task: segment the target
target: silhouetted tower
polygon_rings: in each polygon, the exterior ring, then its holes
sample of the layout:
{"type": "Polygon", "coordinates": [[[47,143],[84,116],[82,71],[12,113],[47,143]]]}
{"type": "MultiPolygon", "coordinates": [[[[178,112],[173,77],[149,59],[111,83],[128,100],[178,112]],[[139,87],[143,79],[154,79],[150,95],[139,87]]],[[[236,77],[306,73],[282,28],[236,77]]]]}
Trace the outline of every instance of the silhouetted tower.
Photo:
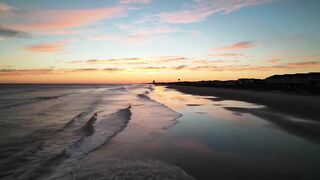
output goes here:
{"type": "Polygon", "coordinates": [[[180,78],[179,77],[178,82],[180,82],[180,78]]]}
{"type": "Polygon", "coordinates": [[[155,84],[155,80],[153,80],[153,84],[155,84]]]}

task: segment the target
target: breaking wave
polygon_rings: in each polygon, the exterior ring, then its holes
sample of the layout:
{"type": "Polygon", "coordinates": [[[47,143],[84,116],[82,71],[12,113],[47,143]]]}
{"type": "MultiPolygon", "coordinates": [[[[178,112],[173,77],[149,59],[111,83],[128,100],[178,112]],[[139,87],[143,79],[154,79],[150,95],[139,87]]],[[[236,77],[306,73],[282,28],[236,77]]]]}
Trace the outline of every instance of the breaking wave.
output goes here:
{"type": "Polygon", "coordinates": [[[98,149],[102,146],[108,143],[109,141],[126,127],[130,119],[131,115],[131,104],[128,107],[120,110],[114,113],[107,115],[101,115],[101,118],[97,112],[90,118],[84,126],[80,128],[85,134],[78,140],[72,144],[62,152],[54,158],[49,161],[47,168],[45,172],[50,172],[42,175],[39,179],[58,179],[66,176],[75,171],[77,167],[78,162],[85,157],[89,153],[98,149]]]}
{"type": "Polygon", "coordinates": [[[37,97],[29,99],[26,99],[21,102],[12,104],[5,106],[0,106],[0,108],[10,108],[22,106],[31,104],[40,102],[45,101],[57,99],[63,97],[70,95],[72,94],[62,94],[64,95],[54,96],[49,96],[37,97]]]}
{"type": "Polygon", "coordinates": [[[97,117],[97,113],[94,113],[94,114],[81,129],[87,137],[88,136],[89,136],[93,134],[94,132],[94,128],[93,123],[96,121],[97,117]]]}
{"type": "MultiPolygon", "coordinates": [[[[165,109],[173,114],[171,122],[168,124],[161,127],[163,128],[161,129],[166,130],[179,123],[179,121],[178,119],[182,117],[182,114],[179,113],[175,111],[166,105],[155,100],[149,97],[150,91],[144,91],[146,92],[136,95],[141,99],[146,100],[150,102],[152,102],[156,104],[165,108],[165,109]]],[[[150,86],[149,85],[148,90],[150,87],[151,91],[153,91],[152,86],[150,86]]]]}

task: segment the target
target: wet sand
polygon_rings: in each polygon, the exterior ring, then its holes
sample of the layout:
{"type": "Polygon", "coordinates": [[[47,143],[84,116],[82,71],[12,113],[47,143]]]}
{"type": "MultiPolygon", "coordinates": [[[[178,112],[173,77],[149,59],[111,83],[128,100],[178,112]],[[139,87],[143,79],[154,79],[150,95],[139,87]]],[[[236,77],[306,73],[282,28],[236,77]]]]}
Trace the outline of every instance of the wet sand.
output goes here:
{"type": "Polygon", "coordinates": [[[272,123],[282,130],[299,137],[306,139],[315,143],[320,144],[320,113],[319,109],[320,105],[320,96],[307,96],[288,94],[277,92],[263,92],[244,90],[240,90],[216,88],[199,87],[181,86],[172,85],[167,87],[169,87],[188,94],[204,96],[215,96],[206,99],[215,101],[234,100],[244,101],[265,106],[262,108],[249,108],[227,107],[224,108],[235,113],[247,113],[264,119],[272,123]]]}
{"type": "Polygon", "coordinates": [[[307,179],[314,180],[319,179],[320,175],[318,170],[320,155],[320,142],[319,121],[312,121],[290,115],[283,110],[274,108],[271,103],[263,103],[274,95],[271,93],[267,95],[259,92],[240,92],[235,90],[220,92],[221,96],[216,94],[219,89],[202,88],[194,87],[169,87],[169,88],[158,86],[150,97],[164,104],[183,115],[179,119],[179,123],[169,129],[167,135],[152,144],[157,148],[152,148],[149,153],[153,156],[180,167],[193,177],[200,180],[213,179],[272,179],[276,180],[291,179],[307,179]],[[262,94],[263,96],[258,103],[254,97],[262,94]],[[240,94],[242,96],[236,96],[232,93],[240,94]],[[250,98],[250,102],[246,101],[250,98]]]}
{"type": "Polygon", "coordinates": [[[287,94],[279,92],[267,92],[244,90],[240,90],[217,88],[200,87],[184,86],[170,85],[167,87],[175,89],[184,93],[195,95],[206,96],[213,96],[214,100],[217,101],[217,99],[222,100],[235,100],[244,101],[257,104],[263,105],[271,111],[277,112],[282,114],[286,114],[294,117],[299,118],[306,120],[320,121],[320,113],[319,109],[320,105],[320,96],[305,96],[301,95],[287,94]]]}

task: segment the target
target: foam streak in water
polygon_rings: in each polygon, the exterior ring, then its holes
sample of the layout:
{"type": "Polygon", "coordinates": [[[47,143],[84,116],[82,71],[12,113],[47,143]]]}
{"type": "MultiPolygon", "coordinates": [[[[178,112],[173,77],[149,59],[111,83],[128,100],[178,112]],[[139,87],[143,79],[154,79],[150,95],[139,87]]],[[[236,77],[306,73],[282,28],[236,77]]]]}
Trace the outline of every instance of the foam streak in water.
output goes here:
{"type": "Polygon", "coordinates": [[[87,123],[84,127],[80,128],[83,130],[87,130],[90,129],[91,134],[86,133],[83,137],[67,148],[63,154],[64,159],[57,165],[49,167],[52,173],[48,174],[44,174],[40,179],[58,179],[68,175],[76,171],[78,162],[85,157],[89,153],[98,149],[102,146],[109,142],[109,140],[123,130],[126,126],[130,119],[131,115],[131,106],[120,110],[112,114],[99,116],[99,114],[95,114],[87,123]]]}

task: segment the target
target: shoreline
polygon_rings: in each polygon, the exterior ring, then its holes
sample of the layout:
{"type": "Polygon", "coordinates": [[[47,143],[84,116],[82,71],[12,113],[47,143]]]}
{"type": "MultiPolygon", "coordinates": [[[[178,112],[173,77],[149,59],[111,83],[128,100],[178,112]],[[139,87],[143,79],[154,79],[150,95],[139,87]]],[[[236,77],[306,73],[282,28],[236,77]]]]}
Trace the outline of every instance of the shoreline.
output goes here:
{"type": "Polygon", "coordinates": [[[292,94],[287,94],[278,92],[262,91],[243,90],[237,89],[226,89],[222,88],[202,87],[191,86],[175,85],[168,85],[167,83],[166,87],[174,89],[187,94],[197,95],[204,96],[212,96],[217,97],[221,100],[235,100],[248,102],[266,106],[267,109],[283,114],[292,116],[298,118],[316,121],[320,122],[320,113],[319,109],[320,105],[320,96],[308,96],[292,94]]]}

